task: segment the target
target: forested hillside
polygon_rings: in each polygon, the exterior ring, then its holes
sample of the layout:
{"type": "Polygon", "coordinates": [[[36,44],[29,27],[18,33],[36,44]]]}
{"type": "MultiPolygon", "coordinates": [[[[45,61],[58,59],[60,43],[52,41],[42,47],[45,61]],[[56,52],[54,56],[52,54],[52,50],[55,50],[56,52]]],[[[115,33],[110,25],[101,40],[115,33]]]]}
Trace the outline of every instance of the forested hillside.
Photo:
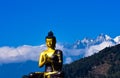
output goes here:
{"type": "Polygon", "coordinates": [[[108,47],[93,55],[85,58],[83,58],[74,62],[73,63],[64,65],[63,69],[65,74],[65,78],[120,78],[120,44],[112,47],[108,47]]]}

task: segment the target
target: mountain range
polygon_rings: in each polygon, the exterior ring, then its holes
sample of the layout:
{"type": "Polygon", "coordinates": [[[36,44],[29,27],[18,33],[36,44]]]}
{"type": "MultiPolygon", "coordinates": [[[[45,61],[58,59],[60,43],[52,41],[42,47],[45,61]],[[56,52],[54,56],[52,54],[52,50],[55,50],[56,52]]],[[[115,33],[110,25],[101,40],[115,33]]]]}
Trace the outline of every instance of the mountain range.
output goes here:
{"type": "Polygon", "coordinates": [[[110,47],[106,47],[106,48],[100,51],[98,52],[100,53],[95,53],[94,55],[80,59],[71,63],[72,64],[65,64],[63,68],[64,74],[65,74],[65,78],[120,78],[120,44],[118,44],[118,45],[110,47]]]}
{"type": "MultiPolygon", "coordinates": [[[[87,37],[81,40],[77,40],[75,43],[71,44],[62,43],[62,44],[57,43],[56,47],[59,49],[61,49],[63,52],[64,60],[64,64],[72,64],[74,61],[88,57],[94,54],[99,53],[99,51],[100,51],[105,48],[108,47],[114,46],[120,43],[120,36],[116,36],[115,38],[111,38],[110,36],[104,34],[100,34],[99,36],[94,39],[88,38],[87,37]]],[[[28,73],[38,71],[42,71],[44,70],[44,66],[43,68],[39,68],[38,65],[38,61],[36,60],[30,60],[32,59],[36,59],[36,55],[38,58],[39,50],[40,50],[46,47],[44,45],[40,45],[40,48],[39,46],[35,47],[30,46],[23,46],[22,48],[22,50],[20,50],[21,48],[22,47],[18,47],[16,51],[16,48],[13,50],[17,52],[18,48],[21,52],[23,50],[25,51],[23,53],[26,51],[29,51],[26,53],[29,53],[31,52],[31,50],[35,53],[31,53],[32,54],[31,56],[30,54],[28,58],[28,55],[29,54],[24,55],[24,57],[20,57],[23,55],[22,54],[19,56],[18,55],[16,56],[14,53],[14,57],[15,55],[14,59],[13,56],[12,57],[12,61],[9,59],[11,58],[3,57],[8,60],[6,61],[5,59],[5,64],[3,59],[1,56],[0,63],[0,77],[5,78],[20,78],[23,76],[21,75],[30,74],[28,73]],[[24,61],[21,61],[21,59],[24,60],[24,58],[28,60],[24,61]],[[17,57],[18,56],[19,57],[19,58],[18,59],[17,57]],[[27,47],[27,50],[25,48],[27,47]],[[20,61],[19,63],[19,59],[20,59],[20,61]],[[29,49],[30,47],[30,50],[28,50],[29,49]],[[17,58],[17,59],[16,61],[16,57],[17,58]],[[33,58],[32,56],[32,55],[33,55],[33,58]],[[9,62],[10,60],[11,62],[9,62]],[[41,49],[38,49],[39,48],[41,49]],[[14,61],[15,60],[15,63],[14,61]],[[23,48],[24,47],[24,49],[23,48]]],[[[2,51],[5,50],[7,49],[2,49],[2,51]]],[[[5,52],[5,56],[6,54],[8,52],[5,52]]],[[[12,52],[11,49],[10,52],[12,52]]]]}
{"type": "Polygon", "coordinates": [[[85,37],[85,38],[81,40],[77,40],[75,43],[71,44],[63,44],[63,48],[62,48],[64,52],[65,60],[65,64],[67,59],[68,60],[69,58],[69,62],[66,63],[68,63],[72,62],[81,58],[86,57],[93,55],[93,54],[98,52],[106,47],[113,46],[119,44],[120,44],[120,36],[116,36],[115,38],[111,38],[111,37],[105,34],[101,34],[94,39],[89,38],[85,37]]]}
{"type": "Polygon", "coordinates": [[[115,38],[111,38],[111,37],[105,34],[102,34],[102,33],[98,36],[96,37],[98,38],[93,39],[85,37],[83,40],[78,40],[74,43],[73,48],[84,48],[89,47],[95,45],[101,44],[103,42],[110,42],[114,44],[119,44],[120,42],[120,36],[116,36],[115,38]]]}

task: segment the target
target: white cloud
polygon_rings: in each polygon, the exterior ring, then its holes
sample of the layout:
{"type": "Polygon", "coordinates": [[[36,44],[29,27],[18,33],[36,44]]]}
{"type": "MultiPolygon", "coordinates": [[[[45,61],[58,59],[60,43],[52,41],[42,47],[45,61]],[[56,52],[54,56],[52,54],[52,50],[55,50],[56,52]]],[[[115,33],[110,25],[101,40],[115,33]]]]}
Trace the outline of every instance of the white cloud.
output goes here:
{"type": "Polygon", "coordinates": [[[84,54],[84,49],[76,49],[72,48],[74,49],[64,48],[63,51],[65,52],[64,55],[65,56],[78,56],[84,54]]]}
{"type": "MultiPolygon", "coordinates": [[[[46,45],[44,44],[39,46],[35,46],[25,45],[21,46],[14,48],[16,47],[3,46],[5,47],[0,47],[0,63],[10,63],[17,62],[21,62],[29,60],[38,61],[40,53],[44,50],[46,49],[46,45]]],[[[66,59],[64,59],[64,63],[68,63],[72,62],[72,60],[71,55],[72,57],[81,55],[83,52],[83,50],[81,49],[69,49],[64,47],[64,45],[58,44],[56,44],[56,49],[59,49],[63,51],[63,54],[66,59]]]]}
{"type": "Polygon", "coordinates": [[[118,36],[114,38],[114,41],[118,44],[120,44],[120,36],[118,36]]]}
{"type": "Polygon", "coordinates": [[[6,63],[19,62],[23,61],[32,60],[37,61],[40,53],[41,52],[46,48],[45,45],[36,46],[22,45],[24,46],[20,46],[16,48],[12,47],[4,46],[6,47],[1,47],[0,50],[0,63],[6,63]]]}
{"type": "Polygon", "coordinates": [[[56,44],[56,49],[59,49],[63,51],[64,47],[62,44],[56,44]]]}
{"type": "Polygon", "coordinates": [[[90,47],[86,49],[85,57],[93,55],[93,54],[98,52],[106,47],[109,47],[115,45],[115,44],[109,41],[105,41],[100,44],[91,46],[90,47]]]}
{"type": "Polygon", "coordinates": [[[68,57],[65,59],[65,63],[69,64],[70,63],[72,62],[72,58],[70,57],[68,57]]]}
{"type": "MultiPolygon", "coordinates": [[[[7,46],[1,47],[0,48],[0,64],[5,63],[21,62],[29,60],[38,61],[40,53],[44,50],[46,49],[46,45],[44,43],[43,45],[37,46],[23,45],[24,46],[15,47],[17,48],[7,46]]],[[[91,46],[88,48],[80,49],[70,48],[66,48],[64,45],[60,44],[56,44],[56,49],[59,49],[63,51],[64,63],[70,63],[75,60],[79,59],[81,57],[86,57],[98,52],[99,51],[105,48],[106,47],[112,46],[115,45],[115,44],[109,41],[105,41],[100,44],[91,46]]]]}

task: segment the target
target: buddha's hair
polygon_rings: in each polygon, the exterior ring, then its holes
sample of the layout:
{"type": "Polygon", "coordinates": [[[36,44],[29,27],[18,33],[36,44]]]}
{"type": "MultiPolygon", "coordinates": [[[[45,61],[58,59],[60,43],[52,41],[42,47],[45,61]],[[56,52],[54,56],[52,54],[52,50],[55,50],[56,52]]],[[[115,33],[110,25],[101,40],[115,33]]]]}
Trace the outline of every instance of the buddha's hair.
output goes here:
{"type": "Polygon", "coordinates": [[[53,39],[54,43],[55,45],[56,43],[56,38],[51,30],[50,32],[49,30],[48,34],[45,39],[53,39]]]}

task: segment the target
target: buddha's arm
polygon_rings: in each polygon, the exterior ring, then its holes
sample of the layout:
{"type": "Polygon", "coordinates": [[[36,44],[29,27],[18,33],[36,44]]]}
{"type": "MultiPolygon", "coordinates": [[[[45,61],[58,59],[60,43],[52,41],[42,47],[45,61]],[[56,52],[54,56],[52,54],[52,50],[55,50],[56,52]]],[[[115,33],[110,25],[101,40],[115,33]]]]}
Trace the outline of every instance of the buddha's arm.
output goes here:
{"type": "Polygon", "coordinates": [[[46,57],[44,53],[41,53],[41,54],[39,58],[39,67],[42,67],[45,63],[46,61],[46,57]]]}

